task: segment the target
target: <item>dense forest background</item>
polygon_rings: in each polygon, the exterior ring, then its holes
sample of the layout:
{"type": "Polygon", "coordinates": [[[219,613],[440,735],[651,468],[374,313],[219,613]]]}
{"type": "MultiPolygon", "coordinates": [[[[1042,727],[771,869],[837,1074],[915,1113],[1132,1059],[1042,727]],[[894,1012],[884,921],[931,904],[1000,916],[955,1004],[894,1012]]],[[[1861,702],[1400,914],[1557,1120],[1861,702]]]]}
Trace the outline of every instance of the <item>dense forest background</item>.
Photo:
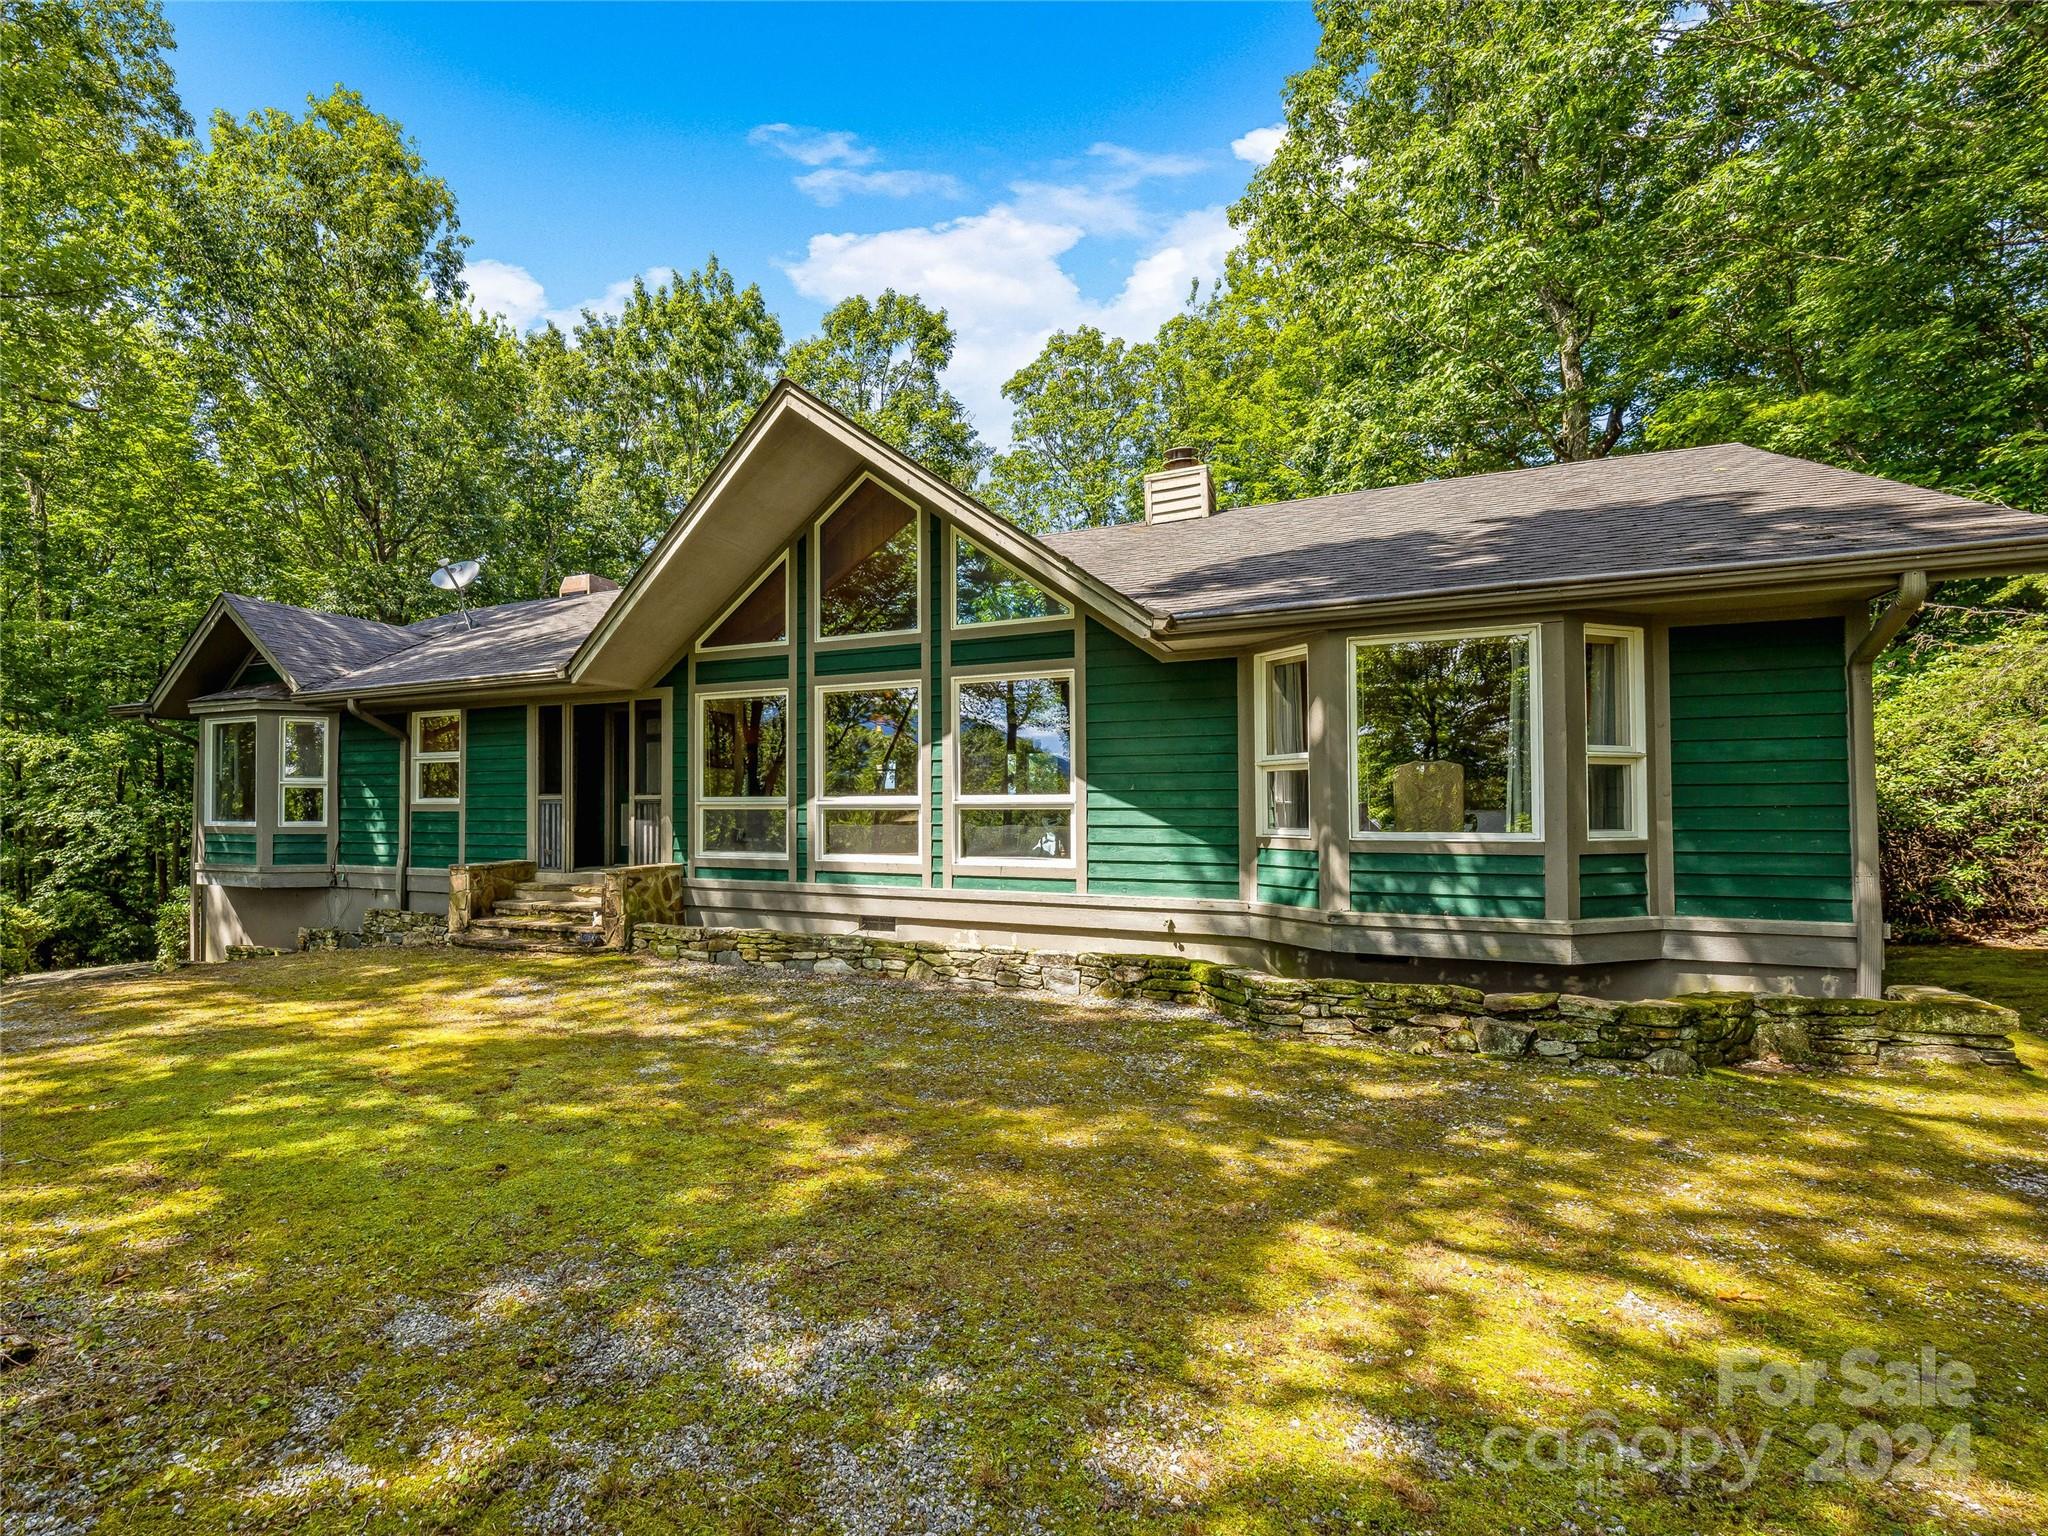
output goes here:
{"type": "MultiPolygon", "coordinates": [[[[1131,518],[1141,476],[1171,441],[1205,448],[1226,505],[1727,439],[2048,512],[2048,7],[1990,0],[1712,0],[1707,5],[1534,0],[1325,0],[1317,59],[1286,85],[1285,143],[1232,212],[1243,239],[1222,281],[1139,345],[1086,330],[1057,335],[1008,384],[1015,438],[993,454],[943,382],[954,339],[945,314],[894,291],[850,299],[792,342],[755,287],[717,262],[633,293],[621,314],[520,335],[468,308],[456,198],[397,125],[348,90],[195,132],[176,95],[168,24],[139,0],[8,0],[0,32],[0,971],[148,954],[154,918],[187,877],[190,747],[106,708],[144,695],[214,594],[224,589],[409,622],[436,606],[424,575],[438,557],[488,550],[486,601],[543,595],[577,569],[625,578],[780,372],[786,372],[1033,530],[1131,518]]],[[[1879,725],[1888,902],[1913,927],[2040,934],[2048,924],[2048,590],[2039,578],[1946,589],[1884,665],[1879,725]]]]}

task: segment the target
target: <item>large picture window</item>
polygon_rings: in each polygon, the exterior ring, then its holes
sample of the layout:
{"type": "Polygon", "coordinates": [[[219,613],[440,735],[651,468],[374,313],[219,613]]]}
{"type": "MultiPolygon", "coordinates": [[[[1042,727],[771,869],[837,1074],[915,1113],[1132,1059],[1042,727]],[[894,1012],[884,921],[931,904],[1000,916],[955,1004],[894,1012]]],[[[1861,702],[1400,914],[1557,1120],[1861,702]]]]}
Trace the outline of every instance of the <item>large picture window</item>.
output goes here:
{"type": "Polygon", "coordinates": [[[1069,673],[958,680],[955,694],[958,725],[959,785],[955,798],[959,859],[964,863],[1070,863],[1074,856],[1072,679],[1069,673]]]}
{"type": "Polygon", "coordinates": [[[257,725],[254,719],[214,720],[208,727],[208,822],[217,825],[253,825],[255,821],[257,725]]]}
{"type": "Polygon", "coordinates": [[[707,855],[747,858],[783,858],[787,852],[787,694],[780,691],[706,696],[701,700],[698,765],[699,850],[707,855]]]}
{"type": "Polygon", "coordinates": [[[1308,789],[1309,783],[1307,657],[1305,649],[1258,658],[1257,732],[1262,834],[1272,836],[1306,836],[1309,832],[1308,789]]]}
{"type": "Polygon", "coordinates": [[[817,734],[819,766],[818,849],[821,859],[877,859],[914,863],[920,858],[919,691],[912,683],[823,689],[819,694],[817,734]]]}
{"type": "Polygon", "coordinates": [[[416,713],[413,717],[413,800],[416,805],[453,806],[460,803],[462,787],[463,716],[460,711],[416,713]]]}
{"type": "Polygon", "coordinates": [[[960,627],[1020,622],[1071,616],[1070,607],[1027,580],[1007,564],[962,536],[956,536],[954,551],[955,621],[960,627]]]}
{"type": "Polygon", "coordinates": [[[1594,837],[1626,838],[1643,836],[1645,808],[1645,713],[1641,630],[1588,627],[1586,634],[1587,780],[1588,833],[1594,837]]]}
{"type": "Polygon", "coordinates": [[[784,644],[788,636],[787,622],[788,594],[787,558],[780,560],[713,626],[700,643],[700,649],[710,650],[784,644]]]}
{"type": "Polygon", "coordinates": [[[915,632],[919,626],[919,537],[917,508],[871,478],[863,478],[817,526],[818,636],[825,639],[915,632]]]}
{"type": "Polygon", "coordinates": [[[1359,836],[1496,836],[1530,838],[1539,835],[1537,744],[1537,635],[1534,629],[1352,642],[1355,830],[1359,836]]]}
{"type": "Polygon", "coordinates": [[[289,717],[279,722],[280,826],[293,828],[324,827],[327,821],[325,796],[328,771],[328,722],[323,718],[289,717]]]}

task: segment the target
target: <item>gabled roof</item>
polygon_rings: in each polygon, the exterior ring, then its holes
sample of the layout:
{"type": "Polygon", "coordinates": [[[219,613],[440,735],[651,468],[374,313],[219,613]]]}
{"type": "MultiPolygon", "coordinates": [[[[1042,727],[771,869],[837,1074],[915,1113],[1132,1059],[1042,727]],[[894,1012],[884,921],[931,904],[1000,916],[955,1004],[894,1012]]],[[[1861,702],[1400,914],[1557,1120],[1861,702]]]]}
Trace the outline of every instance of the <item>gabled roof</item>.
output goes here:
{"type": "Polygon", "coordinates": [[[1166,628],[1273,620],[1286,615],[1443,600],[1502,589],[1531,594],[1592,585],[1619,590],[1718,576],[1734,587],[1771,572],[1867,568],[1880,575],[1920,566],[1932,572],[2002,572],[2048,564],[2048,518],[1735,444],[1646,453],[1224,510],[1206,518],[1069,532],[1048,538],[1050,549],[1160,616],[1166,628]]]}
{"type": "Polygon", "coordinates": [[[320,687],[331,679],[415,643],[413,629],[373,620],[309,609],[238,595],[226,595],[222,601],[266,656],[295,687],[302,690],[320,687]]]}
{"type": "Polygon", "coordinates": [[[505,682],[528,678],[556,679],[585,638],[620,594],[615,590],[508,603],[471,611],[467,623],[461,614],[441,615],[406,628],[408,642],[402,649],[333,678],[318,691],[331,695],[370,694],[464,682],[505,682]]]}

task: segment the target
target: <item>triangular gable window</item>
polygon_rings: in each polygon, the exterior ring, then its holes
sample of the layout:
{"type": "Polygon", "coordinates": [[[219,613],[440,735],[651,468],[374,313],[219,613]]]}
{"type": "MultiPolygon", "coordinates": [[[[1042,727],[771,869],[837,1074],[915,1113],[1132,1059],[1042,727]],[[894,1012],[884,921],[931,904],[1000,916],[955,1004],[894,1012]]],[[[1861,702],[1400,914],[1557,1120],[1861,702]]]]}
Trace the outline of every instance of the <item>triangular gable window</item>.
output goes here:
{"type": "Polygon", "coordinates": [[[777,561],[752,589],[734,605],[700,642],[700,648],[707,650],[784,644],[788,637],[787,610],[787,558],[777,561]]]}
{"type": "Polygon", "coordinates": [[[919,537],[917,508],[870,477],[864,477],[821,520],[817,528],[818,636],[825,638],[913,633],[919,629],[919,537]]]}
{"type": "Polygon", "coordinates": [[[967,626],[1018,622],[1071,616],[1071,608],[1018,574],[1011,566],[975,545],[964,536],[957,537],[955,557],[956,625],[967,626]]]}

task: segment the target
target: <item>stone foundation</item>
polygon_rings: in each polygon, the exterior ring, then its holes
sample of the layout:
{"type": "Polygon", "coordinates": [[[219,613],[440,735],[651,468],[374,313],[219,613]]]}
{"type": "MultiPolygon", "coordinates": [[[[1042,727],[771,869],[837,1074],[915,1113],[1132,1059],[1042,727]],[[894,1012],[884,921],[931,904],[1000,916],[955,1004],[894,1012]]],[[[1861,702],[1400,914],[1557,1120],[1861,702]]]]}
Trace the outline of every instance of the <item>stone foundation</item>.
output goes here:
{"type": "Polygon", "coordinates": [[[1238,966],[1147,955],[960,948],[860,934],[815,935],[642,923],[631,930],[631,950],[666,960],[752,965],[815,974],[867,973],[964,988],[1045,993],[1110,1000],[1137,999],[1201,1008],[1255,1030],[1369,1044],[1421,1054],[1540,1059],[1566,1065],[1607,1061],[1677,1076],[1766,1055],[1801,1064],[1874,1067],[1929,1060],[2012,1067],[2019,1064],[2009,1038],[2019,1019],[2010,1011],[1940,988],[1893,988],[1884,999],[1828,999],[1723,992],[1624,1003],[1550,992],[1493,993],[1452,985],[1281,978],[1238,966]]]}
{"type": "Polygon", "coordinates": [[[364,946],[393,946],[426,947],[446,944],[449,939],[449,920],[440,914],[401,911],[386,907],[372,907],[365,913],[360,934],[338,927],[300,928],[296,947],[301,951],[346,949],[364,946]]]}

